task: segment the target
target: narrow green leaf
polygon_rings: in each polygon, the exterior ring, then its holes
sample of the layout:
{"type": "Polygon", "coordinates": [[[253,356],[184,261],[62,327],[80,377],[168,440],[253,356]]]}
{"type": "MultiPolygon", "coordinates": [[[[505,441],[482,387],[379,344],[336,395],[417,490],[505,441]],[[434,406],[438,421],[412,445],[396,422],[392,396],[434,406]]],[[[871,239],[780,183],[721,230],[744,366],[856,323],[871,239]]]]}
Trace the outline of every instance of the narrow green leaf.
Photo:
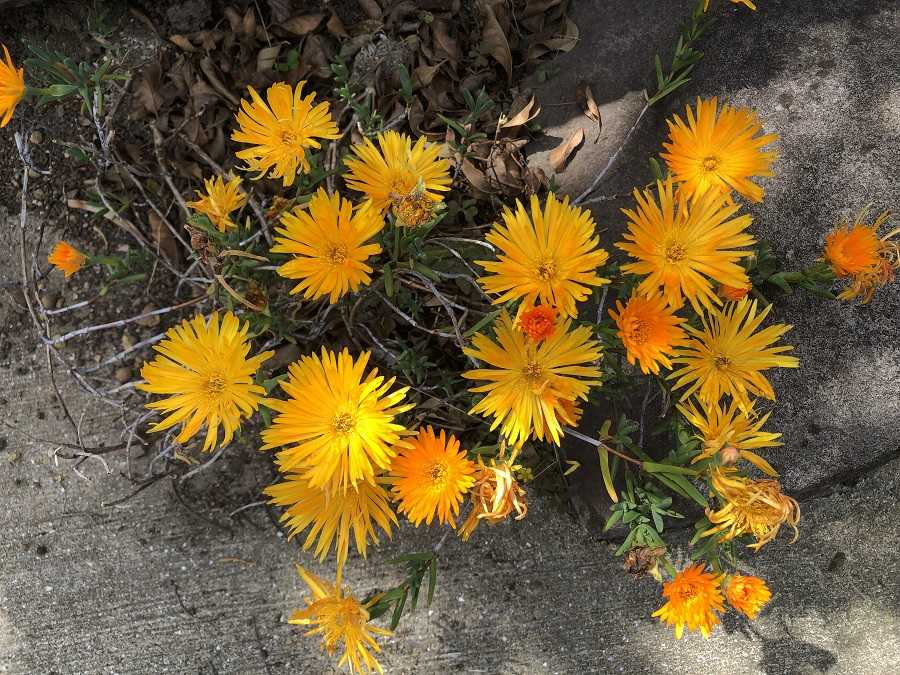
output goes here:
{"type": "Polygon", "coordinates": [[[392,298],[394,294],[394,281],[392,268],[390,263],[386,263],[383,268],[383,275],[386,295],[392,298]]]}
{"type": "Polygon", "coordinates": [[[644,470],[650,473],[655,473],[678,474],[692,476],[698,475],[698,470],[666,464],[648,461],[644,461],[642,465],[644,470]]]}
{"type": "Polygon", "coordinates": [[[436,588],[437,572],[437,557],[434,556],[429,566],[429,582],[427,594],[427,606],[431,606],[436,588]]]}
{"type": "Polygon", "coordinates": [[[403,609],[407,600],[408,589],[404,588],[403,594],[395,606],[391,621],[390,628],[391,630],[395,630],[399,624],[403,609]]]}
{"type": "Polygon", "coordinates": [[[609,465],[609,454],[607,448],[601,445],[597,447],[603,481],[608,494],[613,502],[618,502],[619,499],[613,484],[612,476],[609,465]]]}

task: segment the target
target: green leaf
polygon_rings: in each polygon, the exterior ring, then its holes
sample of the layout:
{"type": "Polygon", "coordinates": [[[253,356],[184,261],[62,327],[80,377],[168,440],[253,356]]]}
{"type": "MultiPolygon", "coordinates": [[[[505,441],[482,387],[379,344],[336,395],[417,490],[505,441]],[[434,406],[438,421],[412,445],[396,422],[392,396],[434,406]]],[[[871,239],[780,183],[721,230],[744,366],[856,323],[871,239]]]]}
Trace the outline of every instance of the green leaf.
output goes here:
{"type": "Polygon", "coordinates": [[[407,599],[408,589],[404,587],[403,593],[400,599],[396,604],[394,610],[391,621],[390,628],[392,630],[396,629],[398,625],[407,599]]]}
{"type": "Polygon", "coordinates": [[[437,572],[437,557],[435,556],[432,560],[429,566],[429,582],[427,594],[427,606],[431,606],[436,588],[437,572]]]}
{"type": "Polygon", "coordinates": [[[644,461],[642,465],[644,470],[650,473],[655,473],[678,474],[692,476],[698,475],[698,470],[668,464],[646,461],[644,461]]]}
{"type": "Polygon", "coordinates": [[[495,320],[503,310],[496,310],[489,313],[476,323],[474,326],[464,333],[464,337],[470,337],[495,320]]]}
{"type": "Polygon", "coordinates": [[[675,474],[669,474],[668,477],[671,481],[675,483],[692,499],[702,507],[707,508],[708,506],[708,502],[704,496],[696,489],[692,483],[683,476],[675,474]]]}
{"type": "Polygon", "coordinates": [[[622,510],[614,510],[609,517],[606,522],[604,526],[602,531],[605,532],[612,528],[622,517],[622,510]]]}
{"type": "Polygon", "coordinates": [[[386,263],[383,267],[383,275],[386,295],[391,298],[394,296],[394,281],[391,263],[386,263]]]}
{"type": "Polygon", "coordinates": [[[614,486],[609,465],[609,452],[605,446],[601,445],[597,447],[603,481],[608,494],[613,502],[618,502],[619,499],[614,486]]]}

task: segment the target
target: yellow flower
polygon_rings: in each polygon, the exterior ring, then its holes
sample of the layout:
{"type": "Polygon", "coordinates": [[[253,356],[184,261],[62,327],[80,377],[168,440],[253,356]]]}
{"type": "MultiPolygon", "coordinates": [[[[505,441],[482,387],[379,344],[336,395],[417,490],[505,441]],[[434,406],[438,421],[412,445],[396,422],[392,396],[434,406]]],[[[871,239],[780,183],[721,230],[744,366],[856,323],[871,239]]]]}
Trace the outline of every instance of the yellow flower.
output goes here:
{"type": "Polygon", "coordinates": [[[205,214],[220,232],[224,232],[228,229],[236,227],[235,222],[230,218],[230,214],[246,204],[247,198],[240,188],[240,178],[232,178],[226,183],[220,175],[212,179],[206,179],[204,183],[206,194],[197,191],[198,200],[185,205],[201,214],[205,214]]]}
{"type": "Polygon", "coordinates": [[[48,257],[48,262],[55,267],[64,273],[66,279],[81,269],[88,258],[83,253],[65,241],[59,241],[54,247],[48,257]]]}
{"type": "Polygon", "coordinates": [[[309,529],[303,547],[306,551],[315,543],[315,554],[320,561],[325,559],[331,549],[335,549],[338,569],[343,569],[347,556],[352,532],[357,551],[365,558],[369,542],[379,543],[375,524],[390,538],[392,525],[398,525],[396,516],[390,506],[389,494],[378,477],[374,483],[360,480],[355,489],[334,491],[310,486],[309,481],[297,472],[284,475],[284,480],[265,488],[264,493],[270,497],[272,503],[287,508],[280,518],[289,530],[289,539],[309,529]]]}
{"type": "Polygon", "coordinates": [[[719,111],[716,97],[705,100],[697,99],[696,111],[689,106],[686,107],[687,124],[677,115],[667,121],[669,128],[669,141],[663,144],[667,152],[660,153],[685,195],[689,197],[711,192],[721,195],[729,195],[732,189],[753,202],[761,202],[765,191],[749,178],[756,176],[772,176],[771,165],[777,157],[777,153],[761,149],[779,138],[777,134],[757,135],[762,129],[757,115],[752,110],[724,105],[719,111]]]}
{"type": "Polygon", "coordinates": [[[705,532],[704,536],[720,535],[722,542],[746,535],[752,535],[757,541],[748,547],[757,551],[775,538],[782,524],[787,524],[793,528],[795,542],[799,535],[797,526],[800,516],[799,504],[796,500],[783,494],[779,481],[771,479],[754,480],[737,474],[734,469],[719,467],[711,473],[711,485],[723,504],[719,510],[707,509],[706,516],[715,527],[705,532]]]}
{"type": "Polygon", "coordinates": [[[374,484],[376,474],[387,469],[396,453],[404,427],[394,421],[396,416],[412,408],[413,404],[401,404],[409,387],[404,387],[388,393],[396,379],[385,380],[375,368],[364,374],[371,354],[364,352],[356,361],[346,348],[339,354],[322,347],[321,357],[315,354],[305,356],[289,366],[289,378],[279,384],[289,397],[287,401],[268,399],[265,404],[279,413],[270,427],[262,432],[263,450],[286,446],[278,455],[279,470],[283,473],[294,470],[307,480],[311,487],[329,488],[331,492],[356,488],[362,480],[374,484]]]}
{"type": "Polygon", "coordinates": [[[706,404],[700,410],[693,401],[678,404],[677,408],[700,433],[696,436],[702,443],[702,450],[691,462],[696,462],[719,455],[721,463],[730,464],[738,458],[742,458],[750,462],[766,474],[774,477],[779,475],[768,462],[753,451],[762,448],[781,446],[780,438],[782,434],[761,431],[763,426],[769,418],[770,412],[758,417],[751,404],[749,412],[742,411],[736,401],[732,400],[728,408],[720,407],[718,402],[706,404]]]}
{"type": "Polygon", "coordinates": [[[715,310],[701,316],[702,330],[684,326],[691,336],[686,344],[677,349],[672,363],[683,366],[669,375],[667,379],[676,379],[674,388],[687,387],[680,397],[682,401],[696,392],[702,403],[716,403],[725,395],[730,395],[747,414],[751,409],[750,395],[759,396],[775,401],[774,390],[762,371],[775,367],[797,368],[800,362],[796,357],[782,355],[794,347],[772,345],[793,326],[783,324],[776,324],[757,331],[771,309],[771,304],[757,315],[757,302],[745,299],[737,303],[730,303],[723,311],[715,310]]]}
{"type": "Polygon", "coordinates": [[[591,329],[585,325],[569,331],[571,320],[565,319],[551,337],[537,344],[515,328],[511,317],[504,311],[500,315],[496,329],[497,342],[480,333],[473,336],[473,347],[464,350],[466,355],[485,363],[488,367],[465,372],[461,375],[467,379],[488,382],[469,391],[486,394],[469,412],[495,418],[490,430],[500,427],[502,434],[512,445],[520,445],[533,434],[540,440],[547,438],[559,445],[562,431],[558,416],[560,400],[586,400],[589,386],[599,384],[600,369],[592,363],[601,358],[601,349],[597,342],[591,339],[591,329]]]}
{"type": "Polygon", "coordinates": [[[517,199],[515,212],[505,207],[502,213],[504,224],[495,223],[485,239],[501,251],[497,261],[475,261],[491,274],[478,280],[488,293],[501,293],[494,305],[521,298],[531,306],[538,302],[555,306],[563,317],[575,317],[577,313],[576,303],[585,300],[591,293],[591,286],[600,286],[610,282],[596,274],[596,269],[606,262],[609,253],[597,247],[599,240],[590,211],[571,206],[566,196],[561,203],[551,192],[547,198],[542,212],[537,196],[531,196],[531,216],[517,199]]]}
{"type": "Polygon", "coordinates": [[[527,514],[527,495],[525,489],[515,480],[514,473],[520,467],[512,463],[512,459],[501,458],[491,460],[491,465],[485,465],[479,456],[479,464],[475,479],[475,483],[470,492],[471,511],[460,529],[459,534],[466,542],[481,522],[486,522],[490,525],[495,525],[505,520],[515,510],[515,520],[522,520],[527,514]]]}
{"type": "Polygon", "coordinates": [[[771,591],[763,580],[753,576],[747,576],[735,574],[728,578],[725,590],[726,599],[731,606],[751,620],[756,619],[762,608],[768,603],[772,596],[771,591]]]}
{"type": "Polygon", "coordinates": [[[270,252],[292,254],[293,258],[278,268],[278,274],[285,278],[302,280],[291,290],[291,294],[303,292],[305,298],[312,299],[328,296],[331,304],[350,291],[356,292],[360,286],[370,284],[373,268],[366,263],[367,259],[382,252],[379,243],[365,243],[383,229],[384,222],[380,214],[365,203],[354,211],[352,203],[336,194],[330,196],[320,187],[305,209],[297,207],[281,216],[282,227],[276,229],[277,236],[270,252]]]}
{"type": "Polygon", "coordinates": [[[2,118],[0,122],[0,128],[5,127],[12,118],[15,108],[25,95],[26,87],[24,79],[24,72],[22,68],[16,69],[6,45],[2,45],[4,59],[0,60],[0,114],[2,118]]]}
{"type": "Polygon", "coordinates": [[[378,597],[363,605],[349,592],[340,588],[340,582],[332,584],[298,566],[299,575],[307,585],[312,597],[306,599],[307,607],[292,614],[288,622],[296,625],[313,626],[305,635],[322,635],[324,649],[332,656],[340,647],[344,649],[337,666],[348,665],[351,673],[383,673],[383,669],[371,652],[382,651],[372,635],[391,635],[390,631],[369,624],[369,609],[378,597]]]}
{"type": "Polygon", "coordinates": [[[878,288],[888,283],[893,279],[895,270],[900,268],[900,243],[892,240],[900,231],[898,227],[880,238],[877,231],[891,215],[886,211],[879,214],[871,225],[865,224],[869,209],[864,209],[857,216],[852,225],[845,220],[826,236],[824,251],[824,258],[829,264],[835,276],[839,278],[850,278],[853,284],[839,294],[839,299],[847,300],[862,296],[862,304],[869,302],[878,288]]]}
{"type": "Polygon", "coordinates": [[[322,146],[316,139],[336,139],[340,137],[336,126],[329,112],[329,102],[321,102],[313,106],[314,92],[304,98],[301,93],[306,81],[301,81],[292,92],[291,85],[281,82],[271,85],[266,92],[266,103],[252,87],[248,87],[252,101],[243,100],[236,118],[240,129],[232,133],[232,140],[254,146],[237,152],[235,156],[247,162],[247,170],[259,172],[255,179],[266,177],[282,178],[284,188],[293,185],[299,167],[308,172],[310,167],[306,154],[308,148],[318,149],[322,146]]]}
{"type": "Polygon", "coordinates": [[[659,367],[672,368],[668,356],[672,354],[673,347],[684,343],[686,335],[680,326],[685,321],[674,314],[674,310],[668,306],[661,296],[647,297],[634,293],[625,306],[621,301],[617,301],[617,312],[610,308],[609,313],[618,326],[618,335],[625,345],[628,363],[633,364],[637,360],[643,373],[659,374],[659,367]]]}
{"type": "Polygon", "coordinates": [[[440,146],[428,143],[424,137],[418,138],[414,146],[410,137],[395,131],[388,131],[377,135],[378,148],[368,137],[352,147],[352,155],[343,160],[350,171],[344,177],[347,186],[366,195],[376,209],[383,213],[391,206],[407,225],[418,225],[429,209],[423,198],[434,204],[443,200],[442,192],[449,191],[452,180],[449,174],[450,164],[448,160],[439,158],[440,146]]]}
{"type": "Polygon", "coordinates": [[[720,586],[724,575],[715,575],[704,570],[705,564],[693,564],[678,572],[673,580],[663,585],[663,595],[668,601],[652,615],[670,626],[674,626],[676,638],[681,639],[685,625],[690,632],[699,629],[704,638],[708,638],[712,629],[721,621],[716,612],[724,612],[724,600],[720,586]]]}
{"type": "Polygon", "coordinates": [[[751,250],[737,250],[754,244],[755,240],[746,230],[752,222],[749,215],[735,216],[740,207],[713,193],[706,193],[689,202],[676,196],[671,178],[664,183],[657,182],[658,204],[651,190],[634,192],[638,210],[622,209],[629,220],[628,229],[624,236],[625,241],[615,244],[637,261],[622,266],[623,271],[645,276],[637,288],[644,296],[655,297],[661,290],[669,306],[679,310],[687,297],[698,314],[702,306],[711,307],[721,303],[713,289],[712,281],[733,286],[749,285],[749,280],[743,267],[738,264],[741,258],[751,255],[751,250]]]}
{"type": "Polygon", "coordinates": [[[448,436],[442,429],[437,437],[430,426],[419,430],[417,436],[400,449],[391,466],[391,471],[394,496],[400,500],[399,510],[407,515],[410,521],[418,527],[424,520],[429,526],[436,515],[440,524],[449,523],[454,529],[460,505],[465,495],[474,482],[475,465],[466,458],[466,453],[460,450],[460,443],[453,434],[448,436]]]}
{"type": "Polygon", "coordinates": [[[153,425],[149,431],[163,431],[181,423],[182,427],[175,439],[184,444],[206,424],[207,430],[203,450],[209,452],[218,444],[221,448],[229,443],[241,424],[241,420],[256,411],[265,393],[264,388],[252,382],[261,364],[275,353],[270,350],[247,359],[251,346],[248,339],[249,323],[242,324],[232,312],[225,313],[220,324],[218,311],[207,319],[200,314],[168,330],[165,339],[153,348],[159,353],[154,360],[143,365],[140,373],[147,383],[137,385],[139,389],[155,394],[166,394],[168,398],[146,404],[148,408],[169,414],[162,421],[153,425]],[[224,430],[223,439],[217,440],[220,425],[224,430]]]}

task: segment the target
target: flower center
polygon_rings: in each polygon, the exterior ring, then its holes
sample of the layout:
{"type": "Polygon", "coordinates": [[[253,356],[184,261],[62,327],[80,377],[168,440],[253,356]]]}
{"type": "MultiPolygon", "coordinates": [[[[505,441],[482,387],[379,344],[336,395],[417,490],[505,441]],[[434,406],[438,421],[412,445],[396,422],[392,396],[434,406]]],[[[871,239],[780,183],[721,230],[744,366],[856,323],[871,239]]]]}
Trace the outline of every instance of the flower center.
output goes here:
{"type": "Polygon", "coordinates": [[[551,259],[538,264],[536,271],[537,276],[543,281],[548,282],[552,280],[556,276],[557,270],[556,264],[551,259]]]}
{"type": "Polygon", "coordinates": [[[434,216],[434,202],[423,193],[415,190],[407,195],[395,195],[392,199],[394,212],[400,222],[401,225],[409,226],[413,227],[425,224],[432,220],[434,216]]]}
{"type": "Polygon", "coordinates": [[[446,465],[441,462],[434,462],[427,468],[426,473],[432,484],[437,487],[442,487],[446,482],[448,471],[446,465]]]}
{"type": "Polygon", "coordinates": [[[646,323],[639,319],[634,319],[631,323],[629,334],[628,336],[630,341],[637,344],[642,344],[646,342],[649,337],[649,329],[646,323]]]}
{"type": "Polygon", "coordinates": [[[678,591],[679,596],[682,601],[686,601],[690,600],[696,596],[697,589],[694,584],[688,583],[679,588],[678,591]]]}
{"type": "Polygon", "coordinates": [[[702,161],[702,167],[704,171],[708,173],[716,171],[716,170],[720,164],[719,158],[715,156],[706,156],[702,161]]]}
{"type": "Polygon", "coordinates": [[[206,382],[206,392],[213,395],[221,394],[225,390],[226,384],[225,378],[219,374],[212,374],[206,382]]]}
{"type": "Polygon", "coordinates": [[[731,365],[731,361],[728,356],[720,354],[714,357],[714,363],[716,368],[721,370],[727,368],[731,365]]]}
{"type": "Polygon", "coordinates": [[[335,265],[343,264],[348,258],[348,248],[342,244],[330,244],[326,247],[324,256],[330,264],[335,265]]]}
{"type": "Polygon", "coordinates": [[[665,257],[667,262],[672,263],[676,263],[682,260],[686,257],[686,251],[683,245],[676,243],[670,243],[665,250],[665,257]]]}
{"type": "Polygon", "coordinates": [[[522,368],[522,373],[527,383],[532,389],[533,391],[538,392],[542,389],[546,382],[545,372],[542,366],[535,362],[529,362],[522,368]]]}
{"type": "Polygon", "coordinates": [[[289,130],[283,130],[280,135],[280,140],[283,145],[290,146],[294,146],[299,143],[299,139],[297,135],[293,132],[289,130]]]}
{"type": "Polygon", "coordinates": [[[355,424],[354,417],[349,413],[343,412],[335,415],[332,420],[331,425],[332,429],[335,433],[342,434],[348,433],[354,428],[355,424]]]}

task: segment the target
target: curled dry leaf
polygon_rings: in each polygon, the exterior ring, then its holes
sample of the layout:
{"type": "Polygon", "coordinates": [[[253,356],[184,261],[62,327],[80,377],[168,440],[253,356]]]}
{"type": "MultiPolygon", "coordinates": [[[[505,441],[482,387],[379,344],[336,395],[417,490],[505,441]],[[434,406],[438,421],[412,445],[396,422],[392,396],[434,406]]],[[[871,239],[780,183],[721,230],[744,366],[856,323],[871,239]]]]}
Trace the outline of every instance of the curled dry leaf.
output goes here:
{"type": "Polygon", "coordinates": [[[531,100],[517,113],[501,125],[501,128],[512,128],[524,125],[538,116],[541,112],[541,108],[535,105],[535,98],[532,96],[531,100]]]}
{"type": "Polygon", "coordinates": [[[382,10],[376,0],[357,0],[357,2],[364,14],[371,19],[380,19],[382,16],[382,10]]]}
{"type": "Polygon", "coordinates": [[[280,23],[281,27],[290,33],[297,36],[303,36],[315,30],[321,23],[324,18],[325,14],[310,14],[292,17],[280,23]]]}
{"type": "Polygon", "coordinates": [[[578,83],[576,90],[576,100],[581,108],[585,116],[597,124],[597,135],[593,142],[598,143],[602,130],[602,120],[599,108],[594,98],[589,83],[582,81],[578,83]]]}
{"type": "Polygon", "coordinates": [[[548,158],[552,167],[556,173],[560,173],[564,171],[569,161],[574,154],[576,150],[582,143],[584,139],[584,131],[580,126],[562,143],[550,153],[548,158]]]}
{"type": "Polygon", "coordinates": [[[480,5],[484,21],[482,36],[482,43],[483,51],[491,55],[505,70],[507,77],[507,81],[512,82],[512,57],[507,37],[496,15],[495,7],[503,3],[496,0],[481,0],[480,5]]]}

